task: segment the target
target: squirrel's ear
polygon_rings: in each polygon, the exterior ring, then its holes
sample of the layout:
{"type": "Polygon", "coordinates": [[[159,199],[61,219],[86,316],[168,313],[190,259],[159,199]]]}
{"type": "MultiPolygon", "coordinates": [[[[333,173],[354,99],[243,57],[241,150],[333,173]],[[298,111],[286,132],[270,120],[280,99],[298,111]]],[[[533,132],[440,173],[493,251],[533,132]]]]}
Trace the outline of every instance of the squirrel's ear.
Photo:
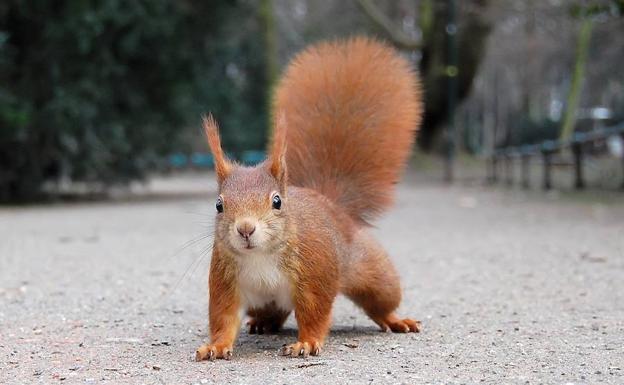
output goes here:
{"type": "Polygon", "coordinates": [[[231,173],[231,164],[224,154],[221,145],[218,129],[218,125],[210,113],[209,115],[203,117],[203,125],[209,146],[214,159],[216,176],[219,184],[231,173]]]}
{"type": "Polygon", "coordinates": [[[278,116],[274,127],[272,145],[268,164],[270,169],[270,173],[278,180],[284,188],[286,184],[286,132],[287,128],[285,115],[281,112],[278,116]]]}

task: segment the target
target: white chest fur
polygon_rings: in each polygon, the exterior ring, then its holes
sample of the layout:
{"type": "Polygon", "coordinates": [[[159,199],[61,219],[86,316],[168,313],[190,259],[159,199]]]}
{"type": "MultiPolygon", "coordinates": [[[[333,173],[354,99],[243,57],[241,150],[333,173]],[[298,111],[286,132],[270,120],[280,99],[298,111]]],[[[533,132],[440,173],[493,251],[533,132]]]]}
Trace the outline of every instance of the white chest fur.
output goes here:
{"type": "Polygon", "coordinates": [[[279,308],[289,311],[293,309],[290,283],[287,276],[281,271],[277,257],[262,255],[247,255],[239,258],[239,284],[243,305],[246,309],[253,308],[259,308],[274,301],[279,308]]]}

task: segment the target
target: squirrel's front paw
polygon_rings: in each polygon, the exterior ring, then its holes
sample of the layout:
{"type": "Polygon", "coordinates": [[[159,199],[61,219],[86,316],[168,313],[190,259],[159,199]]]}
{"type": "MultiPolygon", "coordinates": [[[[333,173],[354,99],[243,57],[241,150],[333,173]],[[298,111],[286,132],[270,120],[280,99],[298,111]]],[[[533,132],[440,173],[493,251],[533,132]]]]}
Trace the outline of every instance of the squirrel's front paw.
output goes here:
{"type": "Polygon", "coordinates": [[[315,340],[305,341],[307,342],[297,341],[296,343],[287,345],[286,344],[279,350],[279,354],[284,356],[288,356],[295,357],[300,356],[304,358],[310,355],[316,356],[321,353],[321,343],[315,340]]]}
{"type": "Polygon", "coordinates": [[[232,358],[232,345],[218,344],[205,344],[197,349],[195,359],[197,361],[209,360],[212,361],[218,358],[229,360],[232,358]]]}

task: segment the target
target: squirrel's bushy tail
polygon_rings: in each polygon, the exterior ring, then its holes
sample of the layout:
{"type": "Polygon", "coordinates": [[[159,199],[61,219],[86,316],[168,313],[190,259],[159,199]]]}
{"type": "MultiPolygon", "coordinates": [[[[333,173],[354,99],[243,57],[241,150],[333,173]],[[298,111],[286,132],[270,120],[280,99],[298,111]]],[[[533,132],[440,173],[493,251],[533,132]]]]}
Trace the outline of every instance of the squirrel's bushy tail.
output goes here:
{"type": "Polygon", "coordinates": [[[274,103],[274,116],[285,115],[287,130],[286,137],[287,145],[286,160],[289,184],[314,189],[331,199],[346,210],[355,219],[365,223],[387,209],[393,201],[394,186],[398,181],[411,150],[415,133],[421,121],[422,109],[422,94],[418,77],[408,61],[401,57],[395,50],[380,42],[366,38],[355,38],[349,40],[316,44],[297,55],[288,66],[277,88],[274,103]]]}

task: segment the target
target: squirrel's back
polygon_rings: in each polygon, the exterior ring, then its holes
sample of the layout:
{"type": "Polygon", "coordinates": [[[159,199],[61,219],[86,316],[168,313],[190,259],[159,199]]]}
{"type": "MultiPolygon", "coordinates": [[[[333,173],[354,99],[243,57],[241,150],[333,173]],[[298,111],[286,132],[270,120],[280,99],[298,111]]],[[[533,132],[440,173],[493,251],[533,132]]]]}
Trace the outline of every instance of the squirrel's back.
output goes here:
{"type": "Polygon", "coordinates": [[[331,199],[346,210],[351,217],[360,222],[366,222],[382,212],[392,203],[394,186],[398,181],[412,147],[415,133],[421,121],[422,109],[422,93],[417,75],[408,61],[401,57],[395,50],[380,42],[366,38],[355,38],[346,41],[326,42],[312,46],[295,57],[288,66],[276,91],[274,103],[275,114],[285,115],[288,127],[286,136],[287,146],[286,160],[289,184],[314,189],[331,199]]]}

